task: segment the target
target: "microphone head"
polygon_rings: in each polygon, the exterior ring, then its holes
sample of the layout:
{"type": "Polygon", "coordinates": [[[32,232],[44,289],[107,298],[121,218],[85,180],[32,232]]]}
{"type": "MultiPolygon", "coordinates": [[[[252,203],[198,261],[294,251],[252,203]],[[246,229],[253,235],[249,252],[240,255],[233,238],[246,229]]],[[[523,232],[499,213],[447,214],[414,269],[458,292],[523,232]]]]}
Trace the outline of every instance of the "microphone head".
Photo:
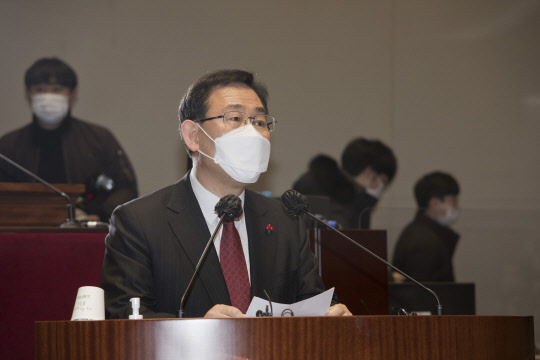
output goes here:
{"type": "Polygon", "coordinates": [[[241,199],[237,196],[230,194],[221,198],[215,206],[215,210],[219,217],[224,217],[224,220],[231,220],[237,218],[241,216],[243,211],[242,206],[241,199]]]}
{"type": "Polygon", "coordinates": [[[308,211],[309,207],[308,202],[302,194],[295,190],[288,190],[282,194],[281,199],[283,205],[289,214],[293,216],[297,216],[304,213],[308,211]]]}

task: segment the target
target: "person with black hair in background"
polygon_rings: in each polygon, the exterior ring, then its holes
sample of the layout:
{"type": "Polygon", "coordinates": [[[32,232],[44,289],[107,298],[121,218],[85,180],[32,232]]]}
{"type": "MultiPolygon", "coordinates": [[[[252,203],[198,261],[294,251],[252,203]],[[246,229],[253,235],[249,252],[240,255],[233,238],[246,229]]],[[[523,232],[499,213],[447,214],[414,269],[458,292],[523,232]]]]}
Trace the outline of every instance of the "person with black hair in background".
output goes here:
{"type": "MultiPolygon", "coordinates": [[[[417,182],[414,188],[415,198],[418,206],[418,210],[414,219],[402,232],[394,249],[393,264],[414,278],[420,281],[454,281],[452,258],[460,235],[449,227],[457,220],[459,212],[458,198],[460,189],[457,181],[451,174],[437,171],[425,175],[417,182]]],[[[391,277],[397,282],[405,281],[402,276],[394,272],[391,277]]]]}
{"type": "MultiPolygon", "coordinates": [[[[31,123],[5,135],[0,140],[0,152],[50,183],[86,184],[91,187],[95,185],[100,175],[109,183],[107,189],[94,189],[81,204],[84,210],[76,209],[76,217],[80,220],[90,219],[107,221],[115,207],[138,196],[135,175],[131,164],[126,154],[111,132],[104,127],[89,123],[72,117],[71,110],[77,98],[77,75],[69,65],[57,58],[40,58],[25,72],[26,96],[33,114],[31,123]]],[[[6,163],[0,161],[0,182],[34,182],[32,178],[6,163]]]]}
{"type": "Polygon", "coordinates": [[[317,195],[329,197],[331,201],[328,213],[324,214],[328,219],[336,220],[342,227],[351,228],[361,228],[366,229],[370,227],[371,212],[384,191],[395,176],[397,167],[397,163],[394,153],[389,147],[379,140],[370,140],[363,138],[358,138],[351,141],[344,150],[341,158],[342,169],[335,160],[325,155],[318,155],[310,161],[308,173],[303,174],[294,184],[292,188],[306,195],[317,195]]]}

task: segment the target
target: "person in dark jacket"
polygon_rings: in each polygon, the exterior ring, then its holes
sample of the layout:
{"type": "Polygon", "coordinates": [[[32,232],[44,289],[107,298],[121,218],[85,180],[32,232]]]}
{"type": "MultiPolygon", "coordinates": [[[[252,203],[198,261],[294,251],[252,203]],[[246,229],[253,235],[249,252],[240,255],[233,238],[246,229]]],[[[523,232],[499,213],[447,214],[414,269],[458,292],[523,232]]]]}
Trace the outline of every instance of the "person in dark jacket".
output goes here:
{"type": "MultiPolygon", "coordinates": [[[[393,264],[407,274],[420,281],[455,281],[452,261],[453,255],[460,236],[449,227],[457,220],[459,212],[458,196],[459,192],[459,184],[452,175],[441,172],[432,172],[422,177],[416,184],[414,190],[415,196],[418,206],[418,211],[413,221],[402,231],[395,248],[393,258],[393,264]]],[[[405,279],[394,271],[393,276],[394,281],[400,282],[405,279]]]]}
{"type": "Polygon", "coordinates": [[[346,146],[342,155],[342,167],[333,159],[325,155],[318,155],[310,161],[309,170],[298,179],[293,185],[294,189],[306,195],[313,195],[326,196],[330,198],[330,206],[323,215],[328,219],[334,220],[343,227],[350,228],[369,228],[371,212],[384,190],[392,180],[396,173],[397,161],[391,149],[379,140],[370,140],[362,138],[356,138],[346,146]]]}
{"type": "MultiPolygon", "coordinates": [[[[0,140],[0,152],[48,182],[55,183],[86,184],[88,193],[79,202],[80,210],[76,211],[77,218],[107,221],[115,207],[138,196],[134,171],[126,154],[111,132],[105,128],[75,118],[70,114],[77,95],[77,76],[70,66],[56,58],[43,58],[38,60],[26,71],[25,78],[26,93],[33,115],[31,123],[5,135],[0,140]]],[[[34,182],[32,178],[7,163],[0,162],[0,182],[34,182]]]]}

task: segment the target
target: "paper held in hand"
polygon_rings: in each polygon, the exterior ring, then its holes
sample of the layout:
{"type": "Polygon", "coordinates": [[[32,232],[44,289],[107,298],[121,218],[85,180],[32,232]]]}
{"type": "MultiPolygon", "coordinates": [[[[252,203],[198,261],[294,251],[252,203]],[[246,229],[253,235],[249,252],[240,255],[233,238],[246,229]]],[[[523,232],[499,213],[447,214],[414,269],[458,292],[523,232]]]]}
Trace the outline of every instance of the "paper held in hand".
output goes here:
{"type": "MultiPolygon", "coordinates": [[[[284,304],[272,302],[273,317],[291,316],[291,312],[296,316],[323,316],[328,312],[332,299],[334,288],[332,288],[320,294],[305,300],[292,304],[284,304]]],[[[269,307],[269,301],[266,299],[262,299],[258,297],[253,297],[252,301],[246,313],[246,317],[255,317],[258,310],[266,311],[266,308],[269,307]]]]}

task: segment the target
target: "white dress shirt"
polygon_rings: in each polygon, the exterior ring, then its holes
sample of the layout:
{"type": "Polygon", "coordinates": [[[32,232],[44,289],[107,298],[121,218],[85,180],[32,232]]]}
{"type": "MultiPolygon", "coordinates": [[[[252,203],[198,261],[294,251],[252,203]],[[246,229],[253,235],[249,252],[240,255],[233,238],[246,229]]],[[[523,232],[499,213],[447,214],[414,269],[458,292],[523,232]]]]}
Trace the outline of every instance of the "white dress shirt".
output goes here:
{"type": "MultiPolygon", "coordinates": [[[[218,216],[214,209],[220,198],[219,198],[203,187],[197,179],[193,171],[190,171],[190,177],[191,185],[196,198],[202,211],[204,217],[211,234],[214,232],[219,222],[218,216]]],[[[235,226],[239,234],[247,267],[248,276],[250,281],[250,267],[249,254],[248,239],[244,211],[238,219],[234,221],[235,226]]],[[[222,227],[214,240],[214,245],[218,255],[220,259],[220,248],[222,231],[222,227]]],[[[242,203],[242,210],[244,207],[245,190],[239,197],[242,203]]]]}

